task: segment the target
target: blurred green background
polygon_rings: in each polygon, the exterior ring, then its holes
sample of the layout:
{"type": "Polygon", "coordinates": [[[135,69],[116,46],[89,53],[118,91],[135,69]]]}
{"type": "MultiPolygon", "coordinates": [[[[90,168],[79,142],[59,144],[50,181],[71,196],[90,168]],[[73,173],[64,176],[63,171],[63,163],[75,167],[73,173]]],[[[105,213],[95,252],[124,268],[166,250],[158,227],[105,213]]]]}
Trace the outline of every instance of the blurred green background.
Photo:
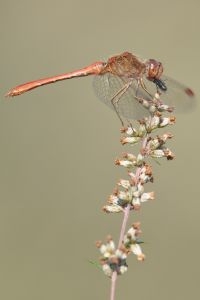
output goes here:
{"type": "MultiPolygon", "coordinates": [[[[1,43],[0,47],[1,87],[0,118],[0,275],[0,299],[8,300],[57,299],[108,299],[110,283],[103,273],[88,263],[88,260],[97,260],[99,253],[93,243],[98,239],[103,239],[109,232],[117,241],[122,215],[105,215],[101,210],[118,179],[126,173],[114,165],[114,159],[129,148],[120,146],[120,123],[113,112],[96,99],[92,86],[92,77],[70,80],[41,88],[13,99],[5,99],[4,95],[11,87],[24,82],[73,70],[84,66],[97,60],[105,60],[112,55],[127,51],[133,52],[145,58],[154,58],[163,62],[166,74],[193,87],[198,101],[200,88],[199,89],[200,22],[199,18],[200,4],[199,0],[151,1],[95,1],[90,0],[24,1],[0,0],[0,21],[1,43]]],[[[200,147],[199,136],[199,106],[195,111],[177,116],[177,125],[170,129],[176,137],[168,144],[176,155],[176,160],[169,162],[162,161],[161,167],[153,163],[155,182],[146,189],[156,191],[156,201],[143,205],[141,211],[131,215],[130,222],[141,220],[143,233],[142,238],[145,242],[143,249],[147,257],[145,263],[138,263],[133,255],[129,257],[129,272],[118,279],[116,299],[168,299],[185,300],[189,298],[198,299],[200,270],[199,258],[200,248],[200,233],[199,216],[200,204],[197,185],[199,178],[198,172],[200,147]]]]}

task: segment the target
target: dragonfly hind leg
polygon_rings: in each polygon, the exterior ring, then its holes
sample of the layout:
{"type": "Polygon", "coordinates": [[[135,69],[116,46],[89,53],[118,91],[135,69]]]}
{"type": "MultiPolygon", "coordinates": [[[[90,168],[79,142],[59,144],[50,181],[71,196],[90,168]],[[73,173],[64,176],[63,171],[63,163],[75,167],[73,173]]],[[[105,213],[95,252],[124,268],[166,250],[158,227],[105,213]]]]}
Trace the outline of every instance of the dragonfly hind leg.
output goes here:
{"type": "Polygon", "coordinates": [[[121,98],[128,89],[132,83],[132,80],[131,80],[127,83],[115,94],[114,95],[111,99],[112,100],[110,100],[117,115],[121,122],[122,126],[124,126],[124,122],[123,122],[122,118],[118,109],[118,104],[121,98]]]}

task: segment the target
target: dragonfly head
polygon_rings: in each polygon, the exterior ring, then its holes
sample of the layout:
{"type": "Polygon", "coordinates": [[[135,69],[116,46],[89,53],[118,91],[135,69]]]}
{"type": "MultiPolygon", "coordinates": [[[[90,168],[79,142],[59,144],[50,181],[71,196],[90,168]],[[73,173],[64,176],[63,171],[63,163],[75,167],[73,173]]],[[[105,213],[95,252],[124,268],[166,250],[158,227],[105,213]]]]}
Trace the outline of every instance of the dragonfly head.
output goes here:
{"type": "Polygon", "coordinates": [[[155,79],[160,79],[161,76],[163,72],[163,67],[162,63],[157,61],[153,59],[149,59],[146,63],[146,72],[147,76],[146,74],[147,79],[153,81],[155,79]]]}
{"type": "Polygon", "coordinates": [[[167,90],[167,88],[165,84],[160,78],[163,72],[163,67],[162,63],[157,61],[153,59],[149,59],[146,63],[147,70],[146,71],[147,76],[146,74],[147,79],[155,83],[160,90],[165,91],[167,90]]]}

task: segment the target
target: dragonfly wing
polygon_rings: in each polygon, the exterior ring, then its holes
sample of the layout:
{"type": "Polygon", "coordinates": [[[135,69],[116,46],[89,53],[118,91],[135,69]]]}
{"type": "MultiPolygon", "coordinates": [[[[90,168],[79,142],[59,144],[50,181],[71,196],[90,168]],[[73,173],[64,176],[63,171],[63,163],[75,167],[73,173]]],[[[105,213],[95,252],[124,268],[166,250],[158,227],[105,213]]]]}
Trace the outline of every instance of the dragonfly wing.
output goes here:
{"type": "MultiPolygon", "coordinates": [[[[158,86],[154,83],[153,82],[143,78],[144,83],[148,91],[152,96],[156,94],[155,93],[157,89],[160,91],[161,95],[160,97],[163,103],[175,108],[175,112],[187,112],[195,108],[195,107],[197,103],[195,96],[192,90],[185,85],[167,76],[162,75],[161,79],[164,83],[166,85],[167,89],[166,91],[160,90],[158,86]]],[[[141,88],[139,92],[140,97],[142,97],[147,100],[150,100],[150,98],[145,92],[142,88],[141,88]]]]}
{"type": "MultiPolygon", "coordinates": [[[[98,98],[112,109],[114,109],[113,105],[111,101],[114,95],[120,91],[129,81],[130,83],[130,78],[115,76],[109,73],[102,75],[98,75],[94,77],[93,85],[95,90],[95,92],[98,98]]],[[[128,119],[139,119],[143,117],[148,115],[148,110],[145,109],[135,98],[137,86],[137,81],[134,79],[129,88],[121,96],[115,99],[117,102],[117,109],[120,115],[120,116],[124,117],[128,119]]],[[[145,98],[144,97],[146,96],[145,100],[148,96],[143,94],[145,92],[140,89],[138,96],[145,98]]],[[[156,85],[152,83],[155,86],[156,85]]]]}
{"type": "Polygon", "coordinates": [[[174,107],[175,108],[175,112],[186,112],[191,110],[195,108],[197,102],[194,94],[192,90],[185,85],[171,78],[166,76],[162,76],[161,80],[166,84],[167,88],[166,92],[162,92],[161,98],[164,103],[174,107]]]}
{"type": "MultiPolygon", "coordinates": [[[[195,108],[197,102],[196,101],[194,94],[190,88],[183,84],[167,76],[162,76],[161,79],[167,87],[167,91],[161,91],[161,99],[165,105],[166,104],[175,108],[175,112],[186,112],[191,110],[195,108]]],[[[151,100],[152,98],[146,93],[144,89],[140,86],[138,90],[137,81],[134,79],[131,85],[120,98],[117,103],[119,115],[128,119],[139,119],[143,117],[148,115],[148,111],[135,99],[136,91],[137,89],[137,96],[146,100],[151,100]]],[[[124,77],[115,76],[109,73],[103,75],[99,75],[95,76],[93,84],[96,94],[98,98],[112,109],[114,109],[111,100],[115,94],[121,90],[130,80],[130,78],[124,77]]],[[[144,78],[143,79],[147,90],[153,97],[159,88],[155,83],[144,78]]]]}

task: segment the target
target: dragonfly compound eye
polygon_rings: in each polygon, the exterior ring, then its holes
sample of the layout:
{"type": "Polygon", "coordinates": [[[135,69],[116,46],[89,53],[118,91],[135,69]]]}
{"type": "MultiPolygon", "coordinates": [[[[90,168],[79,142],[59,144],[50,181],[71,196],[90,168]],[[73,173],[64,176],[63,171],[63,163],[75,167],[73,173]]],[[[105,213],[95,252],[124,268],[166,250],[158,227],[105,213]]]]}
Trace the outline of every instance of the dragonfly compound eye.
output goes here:
{"type": "Polygon", "coordinates": [[[153,59],[149,59],[146,64],[147,68],[147,79],[148,79],[152,81],[156,80],[154,79],[159,79],[161,76],[163,72],[163,68],[162,63],[157,61],[153,59]]]}

